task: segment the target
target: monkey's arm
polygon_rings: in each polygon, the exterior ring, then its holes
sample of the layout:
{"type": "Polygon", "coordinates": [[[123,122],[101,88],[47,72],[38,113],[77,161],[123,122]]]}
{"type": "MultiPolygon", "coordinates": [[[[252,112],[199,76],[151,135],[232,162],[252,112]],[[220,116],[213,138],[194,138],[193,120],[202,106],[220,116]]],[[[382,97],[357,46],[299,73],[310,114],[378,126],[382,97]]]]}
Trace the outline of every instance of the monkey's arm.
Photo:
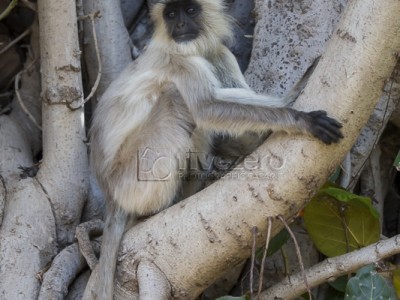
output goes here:
{"type": "Polygon", "coordinates": [[[285,97],[278,97],[262,95],[258,95],[251,90],[247,84],[235,57],[227,47],[222,46],[218,56],[212,61],[224,89],[216,92],[223,93],[218,98],[232,102],[244,102],[248,104],[255,105],[275,107],[284,107],[291,106],[298,97],[307,84],[310,77],[318,63],[319,56],[306,71],[303,76],[287,94],[285,97]],[[237,89],[231,90],[224,88],[232,88],[243,88],[243,91],[237,89]],[[249,98],[248,93],[253,92],[253,95],[249,98]]]}
{"type": "Polygon", "coordinates": [[[263,95],[257,94],[249,88],[248,89],[244,88],[216,88],[214,92],[215,93],[214,98],[220,101],[228,103],[235,103],[248,105],[265,107],[274,108],[285,107],[285,101],[281,98],[268,95],[263,95]]]}
{"type": "Polygon", "coordinates": [[[251,105],[240,102],[233,102],[232,97],[229,101],[222,101],[216,98],[205,102],[194,112],[196,123],[203,128],[216,131],[225,131],[234,134],[240,134],[246,131],[264,132],[270,129],[274,131],[284,131],[294,133],[303,133],[312,135],[327,144],[337,142],[343,137],[340,131],[341,125],[339,122],[327,116],[326,112],[322,111],[305,112],[299,111],[289,108],[279,108],[256,106],[251,105]]]}
{"type": "Polygon", "coordinates": [[[328,144],[338,141],[342,136],[340,129],[342,124],[327,116],[325,112],[317,111],[309,113],[282,107],[273,107],[277,98],[259,95],[247,88],[220,88],[220,82],[212,72],[213,67],[207,62],[199,58],[193,58],[186,63],[190,69],[181,76],[175,78],[174,82],[187,105],[197,125],[209,130],[227,132],[234,135],[249,131],[263,132],[269,130],[306,133],[316,137],[328,144]]]}

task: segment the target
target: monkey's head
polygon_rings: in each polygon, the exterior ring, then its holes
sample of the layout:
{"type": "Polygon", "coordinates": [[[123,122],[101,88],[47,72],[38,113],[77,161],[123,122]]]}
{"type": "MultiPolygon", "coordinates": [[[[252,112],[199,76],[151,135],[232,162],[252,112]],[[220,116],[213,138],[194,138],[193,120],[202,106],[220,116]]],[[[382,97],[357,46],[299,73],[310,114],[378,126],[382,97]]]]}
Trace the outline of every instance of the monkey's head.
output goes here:
{"type": "Polygon", "coordinates": [[[168,47],[167,51],[178,53],[185,55],[203,55],[212,51],[222,43],[230,39],[232,35],[230,18],[225,12],[225,8],[222,0],[149,0],[151,11],[151,15],[155,25],[153,41],[163,47],[168,47]]]}

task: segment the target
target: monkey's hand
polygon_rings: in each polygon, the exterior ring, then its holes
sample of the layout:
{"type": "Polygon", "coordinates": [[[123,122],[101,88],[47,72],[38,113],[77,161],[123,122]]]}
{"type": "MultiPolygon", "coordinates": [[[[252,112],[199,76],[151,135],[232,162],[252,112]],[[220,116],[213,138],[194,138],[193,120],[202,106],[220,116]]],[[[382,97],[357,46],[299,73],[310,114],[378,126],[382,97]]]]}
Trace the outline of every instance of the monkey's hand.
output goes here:
{"type": "Polygon", "coordinates": [[[343,136],[340,129],[342,126],[342,124],[336,120],[332,118],[328,117],[326,111],[314,111],[307,113],[308,119],[309,117],[310,123],[309,132],[314,136],[319,139],[326,144],[337,143],[343,136]]]}

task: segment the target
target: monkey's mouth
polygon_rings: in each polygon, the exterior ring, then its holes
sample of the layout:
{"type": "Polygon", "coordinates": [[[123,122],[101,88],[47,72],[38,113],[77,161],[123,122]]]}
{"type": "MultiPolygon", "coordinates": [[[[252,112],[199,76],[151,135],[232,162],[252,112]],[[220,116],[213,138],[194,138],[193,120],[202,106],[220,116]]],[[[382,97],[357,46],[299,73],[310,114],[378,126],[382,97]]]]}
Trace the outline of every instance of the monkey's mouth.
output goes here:
{"type": "Polygon", "coordinates": [[[182,34],[174,36],[174,38],[175,42],[179,43],[183,43],[192,41],[197,38],[198,34],[192,33],[184,33],[186,34],[182,34]]]}

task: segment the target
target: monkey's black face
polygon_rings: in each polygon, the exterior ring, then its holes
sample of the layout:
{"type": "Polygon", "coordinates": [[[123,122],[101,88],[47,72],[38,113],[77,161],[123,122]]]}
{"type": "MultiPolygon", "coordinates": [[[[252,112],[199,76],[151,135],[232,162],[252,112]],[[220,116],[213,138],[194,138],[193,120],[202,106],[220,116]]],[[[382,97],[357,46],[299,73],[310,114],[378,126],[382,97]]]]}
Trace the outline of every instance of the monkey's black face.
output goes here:
{"type": "Polygon", "coordinates": [[[185,1],[180,1],[172,2],[167,4],[164,10],[164,19],[169,33],[173,40],[178,43],[188,42],[193,40],[197,38],[201,31],[201,18],[202,8],[196,1],[192,0],[185,1]]]}

